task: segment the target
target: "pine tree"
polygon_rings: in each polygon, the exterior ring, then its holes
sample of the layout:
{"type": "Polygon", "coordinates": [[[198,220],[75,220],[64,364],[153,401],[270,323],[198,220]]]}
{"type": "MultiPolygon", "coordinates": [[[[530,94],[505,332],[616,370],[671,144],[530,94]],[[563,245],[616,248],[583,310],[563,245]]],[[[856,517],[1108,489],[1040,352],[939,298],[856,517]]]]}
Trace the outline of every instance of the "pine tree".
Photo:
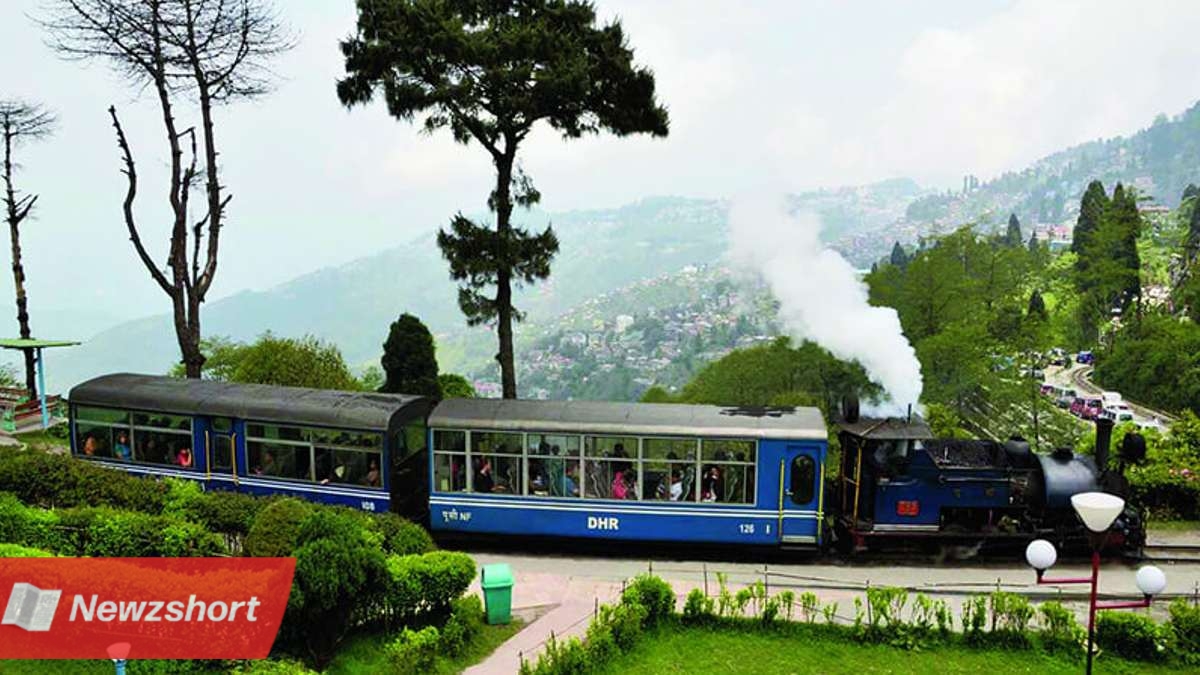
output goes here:
{"type": "Polygon", "coordinates": [[[1030,253],[1034,254],[1038,253],[1039,249],[1039,243],[1037,239],[1036,234],[1031,232],[1030,238],[1029,238],[1027,246],[1030,253]]]}
{"type": "Polygon", "coordinates": [[[405,313],[391,324],[388,337],[383,346],[384,352],[381,362],[386,378],[380,392],[441,397],[433,337],[427,327],[415,316],[405,313]]]}
{"type": "Polygon", "coordinates": [[[904,269],[907,265],[910,259],[902,245],[897,240],[894,244],[890,257],[890,263],[895,266],[904,269]]]}
{"type": "Polygon", "coordinates": [[[513,286],[530,285],[548,277],[559,243],[551,228],[536,234],[512,222],[514,207],[530,208],[540,201],[540,194],[517,162],[519,148],[536,126],[543,122],[568,140],[605,131],[621,136],[643,133],[664,138],[668,133],[668,111],[657,101],[653,72],[633,62],[633,53],[618,19],[599,20],[593,3],[582,0],[534,0],[487,2],[472,0],[358,0],[357,33],[341,43],[347,76],[337,83],[338,98],[347,106],[365,104],[380,93],[392,117],[409,122],[419,115],[425,132],[447,128],[460,144],[477,143],[488,153],[497,177],[487,203],[494,216],[494,227],[457,215],[436,241],[460,287],[458,301],[469,325],[495,324],[499,343],[498,359],[504,398],[517,397],[512,325],[523,316],[513,305],[513,286]]]}
{"type": "Polygon", "coordinates": [[[1021,231],[1020,223],[1015,213],[1011,213],[1009,218],[1007,232],[1004,240],[1006,245],[1013,248],[1019,248],[1024,240],[1021,231]]]}
{"type": "Polygon", "coordinates": [[[1039,290],[1035,289],[1032,293],[1029,300],[1026,314],[1028,318],[1044,321],[1048,319],[1048,315],[1044,300],[1039,290]]]}
{"type": "Polygon", "coordinates": [[[1181,203],[1186,201],[1191,198],[1200,197],[1200,186],[1193,184],[1189,184],[1182,193],[1181,199],[1181,203]]]}
{"type": "Polygon", "coordinates": [[[1109,200],[1106,194],[1102,183],[1097,180],[1090,183],[1081,199],[1080,212],[1073,235],[1071,250],[1079,256],[1083,258],[1095,232],[1098,228],[1109,200]]]}
{"type": "Polygon", "coordinates": [[[1190,204],[1191,210],[1189,224],[1189,229],[1185,246],[1186,246],[1187,258],[1189,261],[1195,258],[1200,251],[1200,189],[1193,185],[1188,187],[1195,192],[1190,198],[1190,204]]]}
{"type": "Polygon", "coordinates": [[[1111,215],[1107,220],[1106,226],[1113,228],[1112,239],[1115,248],[1110,252],[1120,269],[1119,294],[1118,300],[1124,309],[1132,302],[1140,304],[1140,257],[1137,244],[1141,231],[1142,220],[1137,205],[1137,191],[1133,188],[1126,188],[1118,182],[1113,194],[1111,204],[1111,215]]]}

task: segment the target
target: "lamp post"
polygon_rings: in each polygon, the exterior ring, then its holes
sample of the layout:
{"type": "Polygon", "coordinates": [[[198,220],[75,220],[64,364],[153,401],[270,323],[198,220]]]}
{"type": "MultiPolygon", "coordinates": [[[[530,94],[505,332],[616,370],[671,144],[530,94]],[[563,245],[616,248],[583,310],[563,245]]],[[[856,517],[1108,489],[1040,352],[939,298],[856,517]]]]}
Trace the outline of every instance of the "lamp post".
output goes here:
{"type": "Polygon", "coordinates": [[[1071,499],[1074,510],[1089,531],[1092,549],[1090,577],[1056,578],[1045,578],[1044,573],[1056,562],[1057,553],[1053,545],[1048,541],[1040,539],[1030,543],[1026,550],[1026,560],[1036,571],[1038,584],[1090,584],[1090,593],[1088,618],[1087,673],[1091,675],[1092,669],[1096,611],[1102,609],[1125,609],[1149,607],[1153,596],[1162,592],[1166,585],[1166,577],[1158,567],[1144,566],[1136,573],[1136,583],[1143,596],[1141,601],[1097,603],[1097,593],[1100,558],[1100,551],[1104,544],[1109,530],[1124,508],[1125,503],[1122,498],[1104,492],[1087,492],[1074,495],[1071,499]]]}

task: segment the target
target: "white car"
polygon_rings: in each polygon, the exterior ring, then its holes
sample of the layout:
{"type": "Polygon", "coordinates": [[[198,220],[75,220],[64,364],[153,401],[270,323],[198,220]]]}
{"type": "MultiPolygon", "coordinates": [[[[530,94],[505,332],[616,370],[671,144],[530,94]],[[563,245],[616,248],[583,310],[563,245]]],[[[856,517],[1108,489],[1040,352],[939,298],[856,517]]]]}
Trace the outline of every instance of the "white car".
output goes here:
{"type": "Polygon", "coordinates": [[[1107,406],[1101,411],[1100,416],[1111,420],[1115,423],[1130,422],[1134,421],[1134,415],[1131,409],[1126,404],[1120,404],[1116,405],[1111,405],[1107,406]]]}

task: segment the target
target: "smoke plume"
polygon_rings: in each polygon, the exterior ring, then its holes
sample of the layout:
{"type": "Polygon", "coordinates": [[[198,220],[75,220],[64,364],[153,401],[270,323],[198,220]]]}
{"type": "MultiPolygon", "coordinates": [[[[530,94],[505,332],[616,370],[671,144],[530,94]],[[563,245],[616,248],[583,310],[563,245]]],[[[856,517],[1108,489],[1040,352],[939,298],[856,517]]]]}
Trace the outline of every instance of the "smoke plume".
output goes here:
{"type": "Polygon", "coordinates": [[[838,253],[822,245],[819,238],[821,223],[815,215],[788,216],[782,199],[749,198],[733,202],[730,214],[731,234],[730,257],[734,265],[765,279],[780,304],[780,319],[793,339],[814,341],[840,359],[856,361],[862,365],[870,378],[885,390],[885,399],[868,411],[873,414],[901,415],[909,404],[917,405],[922,389],[920,366],[914,349],[903,334],[895,309],[868,305],[868,288],[857,276],[855,269],[838,253]]]}

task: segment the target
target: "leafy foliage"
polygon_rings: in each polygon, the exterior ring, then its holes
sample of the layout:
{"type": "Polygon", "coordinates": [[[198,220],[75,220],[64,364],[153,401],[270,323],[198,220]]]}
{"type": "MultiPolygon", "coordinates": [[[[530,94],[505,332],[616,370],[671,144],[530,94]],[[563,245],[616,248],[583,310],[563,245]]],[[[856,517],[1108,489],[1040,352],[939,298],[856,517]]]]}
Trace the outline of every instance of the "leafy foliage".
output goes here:
{"type": "Polygon", "coordinates": [[[391,324],[387,338],[383,345],[382,365],[386,378],[380,392],[439,397],[441,394],[438,378],[438,370],[433,337],[426,326],[415,316],[405,313],[391,324]]]}
{"type": "Polygon", "coordinates": [[[471,383],[464,376],[452,373],[444,373],[438,375],[438,382],[442,398],[473,398],[477,397],[477,393],[471,383]]]}
{"type": "Polygon", "coordinates": [[[642,574],[631,581],[626,587],[622,595],[622,601],[639,604],[646,609],[646,624],[651,627],[655,626],[670,617],[675,607],[675,595],[669,584],[660,578],[649,574],[642,574]]]}
{"type": "Polygon", "coordinates": [[[291,556],[298,542],[301,524],[313,513],[314,508],[310,503],[294,498],[284,498],[273,502],[261,510],[256,517],[245,539],[244,550],[247,555],[257,557],[286,557],[291,556]]]}
{"type": "MultiPolygon", "coordinates": [[[[268,331],[251,344],[240,343],[225,337],[208,338],[201,342],[200,350],[206,356],[201,375],[206,379],[245,383],[347,390],[356,390],[361,387],[350,371],[337,347],[311,336],[296,338],[277,337],[268,331]]],[[[184,373],[184,364],[179,364],[171,371],[171,375],[182,377],[184,373]]]]}
{"type": "Polygon", "coordinates": [[[1096,644],[1122,657],[1136,660],[1151,661],[1160,659],[1162,655],[1164,636],[1159,626],[1149,617],[1141,614],[1129,612],[1098,612],[1096,619],[1096,644]]]}

